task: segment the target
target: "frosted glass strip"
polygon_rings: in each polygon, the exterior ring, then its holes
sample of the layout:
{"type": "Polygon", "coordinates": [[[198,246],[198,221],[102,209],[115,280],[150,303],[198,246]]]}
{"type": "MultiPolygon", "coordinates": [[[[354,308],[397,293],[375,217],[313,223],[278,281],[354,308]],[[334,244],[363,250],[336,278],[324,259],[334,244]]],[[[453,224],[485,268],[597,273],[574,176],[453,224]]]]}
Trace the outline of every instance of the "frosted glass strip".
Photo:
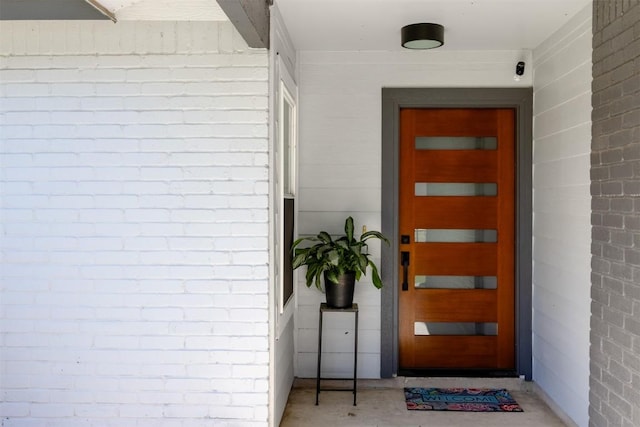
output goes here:
{"type": "Polygon", "coordinates": [[[415,196],[497,196],[497,183],[415,183],[415,196]]]}
{"type": "Polygon", "coordinates": [[[453,335],[476,336],[496,336],[498,333],[498,324],[494,322],[483,323],[467,322],[414,322],[414,334],[419,336],[434,335],[453,335]]]}
{"type": "Polygon", "coordinates": [[[465,276],[423,275],[415,275],[415,288],[420,289],[497,289],[497,276],[465,276]]]}
{"type": "Polygon", "coordinates": [[[419,150],[497,150],[497,137],[444,137],[416,137],[415,142],[415,148],[419,150]]]}
{"type": "Polygon", "coordinates": [[[445,242],[476,243],[493,243],[497,242],[497,230],[491,229],[415,229],[415,242],[420,243],[441,243],[445,242]]]}

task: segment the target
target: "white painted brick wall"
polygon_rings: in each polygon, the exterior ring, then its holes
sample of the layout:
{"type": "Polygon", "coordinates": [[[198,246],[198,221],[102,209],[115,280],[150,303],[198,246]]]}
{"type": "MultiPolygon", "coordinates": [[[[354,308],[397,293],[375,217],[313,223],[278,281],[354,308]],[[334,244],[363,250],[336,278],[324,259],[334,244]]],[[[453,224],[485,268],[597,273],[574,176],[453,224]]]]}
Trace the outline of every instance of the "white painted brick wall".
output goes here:
{"type": "Polygon", "coordinates": [[[590,163],[591,141],[591,72],[592,8],[590,4],[566,25],[534,50],[534,178],[533,353],[533,379],[578,426],[588,426],[589,384],[589,344],[591,291],[590,270],[591,228],[590,163]]]}
{"type": "Polygon", "coordinates": [[[4,426],[267,426],[268,413],[268,59],[265,51],[248,49],[230,23],[146,22],[3,22],[0,35],[1,173],[2,280],[0,314],[2,338],[0,411],[4,426]]]}

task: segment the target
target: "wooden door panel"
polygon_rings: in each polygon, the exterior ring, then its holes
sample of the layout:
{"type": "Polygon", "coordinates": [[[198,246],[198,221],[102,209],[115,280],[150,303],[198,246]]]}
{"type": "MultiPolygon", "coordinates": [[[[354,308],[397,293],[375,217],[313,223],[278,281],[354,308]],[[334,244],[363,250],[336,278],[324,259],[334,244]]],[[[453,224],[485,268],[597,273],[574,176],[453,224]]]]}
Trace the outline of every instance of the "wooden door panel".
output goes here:
{"type": "Polygon", "coordinates": [[[467,183],[485,182],[490,183],[496,181],[497,175],[496,170],[497,160],[496,151],[486,151],[458,150],[453,151],[445,150],[416,150],[414,160],[416,164],[421,166],[416,169],[414,176],[416,182],[426,181],[433,182],[456,182],[467,183]]]}
{"type": "Polygon", "coordinates": [[[497,337],[493,336],[423,336],[416,338],[416,351],[420,356],[422,363],[443,368],[455,368],[459,369],[482,368],[494,364],[497,354],[497,337]],[[443,353],[449,356],[443,359],[437,355],[443,353]]]}
{"type": "Polygon", "coordinates": [[[447,229],[455,228],[472,229],[492,229],[496,227],[497,223],[497,198],[493,197],[466,197],[444,196],[432,196],[426,197],[416,198],[414,204],[415,211],[421,215],[415,215],[414,225],[417,229],[438,229],[442,228],[447,229]],[[477,212],[484,212],[484,215],[478,215],[477,212]]]}
{"type": "MultiPolygon", "coordinates": [[[[498,126],[497,122],[498,110],[494,109],[429,109],[427,114],[429,115],[428,120],[420,120],[425,116],[417,118],[420,119],[415,122],[414,128],[416,136],[474,136],[479,137],[492,136],[496,135],[498,126]]],[[[419,111],[415,109],[407,109],[403,111],[419,111]]]]}
{"type": "Polygon", "coordinates": [[[496,274],[497,264],[496,244],[486,243],[424,243],[415,245],[415,274],[433,275],[490,276],[496,274]]]}
{"type": "Polygon", "coordinates": [[[497,307],[495,290],[473,289],[469,290],[455,289],[434,289],[427,292],[423,290],[418,291],[415,306],[416,315],[413,319],[417,322],[497,322],[497,307]]]}
{"type": "MultiPolygon", "coordinates": [[[[515,364],[515,271],[514,267],[515,237],[515,115],[513,109],[400,109],[400,147],[399,234],[406,237],[398,248],[409,255],[406,290],[399,289],[399,356],[401,369],[448,368],[514,369],[515,364]],[[461,276],[473,281],[482,276],[495,277],[496,289],[444,289],[416,287],[416,276],[461,276]],[[497,241],[481,242],[426,242],[432,234],[442,237],[441,230],[496,230],[497,241]],[[441,187],[449,183],[495,184],[496,195],[478,195],[459,185],[446,196],[441,187]],[[461,325],[494,325],[496,335],[483,335],[486,329],[460,326],[466,335],[433,335],[433,331],[442,331],[443,322],[461,325]],[[490,149],[466,149],[479,145],[466,143],[470,137],[491,137],[490,149]],[[457,145],[457,149],[447,149],[446,144],[457,145]],[[438,140],[424,140],[435,136],[438,140]]],[[[403,283],[404,270],[401,265],[398,283],[403,283]]]]}

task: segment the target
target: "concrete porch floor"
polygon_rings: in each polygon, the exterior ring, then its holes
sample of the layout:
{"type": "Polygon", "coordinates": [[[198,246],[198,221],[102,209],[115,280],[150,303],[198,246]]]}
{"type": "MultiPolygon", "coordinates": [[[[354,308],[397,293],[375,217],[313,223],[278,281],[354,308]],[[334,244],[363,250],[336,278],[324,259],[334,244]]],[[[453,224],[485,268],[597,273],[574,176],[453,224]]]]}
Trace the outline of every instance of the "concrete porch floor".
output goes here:
{"type": "MultiPolygon", "coordinates": [[[[296,379],[288,401],[280,427],[334,427],[338,426],[397,427],[454,427],[458,426],[525,427],[560,427],[567,426],[544,402],[534,391],[533,385],[522,380],[513,378],[421,378],[399,377],[394,379],[372,380],[358,380],[357,399],[357,406],[353,406],[353,395],[349,392],[321,391],[319,405],[315,407],[315,379],[296,379]],[[406,409],[403,392],[403,387],[437,387],[506,388],[523,409],[522,413],[484,413],[428,411],[410,411],[406,409]]],[[[324,380],[321,387],[328,388],[353,385],[350,381],[332,383],[324,380]]]]}

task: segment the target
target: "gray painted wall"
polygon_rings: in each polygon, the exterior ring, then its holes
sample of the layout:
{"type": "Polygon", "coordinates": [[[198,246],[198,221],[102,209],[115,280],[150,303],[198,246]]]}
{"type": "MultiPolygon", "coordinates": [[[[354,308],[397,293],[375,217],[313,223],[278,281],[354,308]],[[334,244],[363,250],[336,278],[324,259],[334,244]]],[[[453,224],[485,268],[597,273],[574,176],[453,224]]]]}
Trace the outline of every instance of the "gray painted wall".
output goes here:
{"type": "Polygon", "coordinates": [[[591,167],[592,187],[592,299],[590,389],[590,426],[604,427],[621,426],[628,427],[640,425],[640,30],[640,2],[627,0],[594,1],[593,18],[593,130],[591,167]]]}

